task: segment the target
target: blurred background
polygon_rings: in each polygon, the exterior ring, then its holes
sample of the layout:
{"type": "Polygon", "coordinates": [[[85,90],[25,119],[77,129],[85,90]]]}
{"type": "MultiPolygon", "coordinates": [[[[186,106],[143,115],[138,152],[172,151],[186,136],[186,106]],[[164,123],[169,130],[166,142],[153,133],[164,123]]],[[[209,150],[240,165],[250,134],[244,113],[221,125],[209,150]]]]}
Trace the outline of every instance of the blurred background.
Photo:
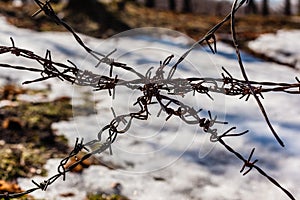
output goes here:
{"type": "MultiPolygon", "coordinates": [[[[76,31],[100,38],[105,38],[125,30],[139,27],[152,26],[170,28],[187,34],[194,39],[198,39],[229,12],[233,1],[223,0],[166,0],[162,1],[154,0],[86,0],[52,0],[54,8],[60,17],[72,26],[76,31]]],[[[250,0],[247,6],[243,6],[238,12],[239,18],[237,25],[241,39],[246,40],[250,40],[255,39],[260,33],[273,32],[276,30],[286,28],[295,29],[299,28],[300,0],[250,0]]],[[[63,27],[57,26],[51,22],[42,14],[38,15],[34,21],[30,16],[36,11],[37,7],[33,0],[0,0],[0,11],[2,15],[6,16],[9,22],[19,27],[34,29],[40,31],[45,31],[49,30],[56,31],[63,31],[63,27]]],[[[228,29],[221,29],[221,32],[227,33],[228,29]]]]}
{"type": "MultiPolygon", "coordinates": [[[[38,178],[42,181],[46,175],[54,174],[61,159],[71,150],[78,132],[86,135],[88,131],[92,136],[99,131],[99,119],[111,120],[111,99],[106,93],[95,97],[94,91],[78,89],[78,96],[74,95],[73,86],[54,80],[40,84],[33,84],[28,87],[20,86],[22,81],[37,78],[36,74],[26,74],[22,71],[1,68],[0,79],[0,192],[19,192],[32,187],[31,177],[38,178]],[[81,113],[74,117],[74,107],[81,113]],[[97,106],[104,109],[96,110],[97,106]]],[[[285,195],[262,177],[255,173],[243,178],[239,173],[241,163],[222,148],[212,147],[205,135],[197,136],[190,148],[182,150],[177,146],[184,141],[177,135],[179,141],[161,153],[162,160],[177,158],[177,153],[184,153],[181,159],[176,160],[176,164],[154,172],[131,176],[126,171],[136,171],[140,167],[151,168],[154,163],[153,158],[141,160],[131,154],[122,155],[124,159],[114,160],[106,154],[101,158],[91,160],[68,177],[66,182],[61,181],[36,195],[38,199],[82,199],[86,200],[103,199],[165,199],[250,199],[285,199],[285,195]],[[199,150],[206,152],[205,148],[214,150],[200,157],[199,150]],[[89,196],[89,192],[96,195],[89,196]]],[[[108,44],[113,35],[124,31],[142,27],[154,27],[167,28],[182,33],[195,40],[199,39],[230,12],[232,1],[208,0],[52,0],[51,4],[58,16],[78,32],[88,45],[99,45],[104,52],[111,52],[112,46],[108,44]]],[[[239,10],[236,17],[236,29],[240,47],[243,51],[243,58],[251,79],[265,81],[295,82],[294,76],[299,76],[300,60],[299,48],[300,28],[300,0],[249,0],[249,3],[239,10]]],[[[231,98],[226,103],[226,112],[220,105],[217,114],[226,116],[230,123],[238,125],[239,130],[251,129],[252,133],[231,144],[246,156],[254,146],[261,157],[259,163],[294,194],[299,197],[299,176],[294,175],[298,173],[300,165],[298,132],[299,128],[299,97],[295,95],[277,94],[264,100],[271,118],[288,146],[284,151],[278,147],[272,136],[268,131],[255,103],[251,101],[246,102],[231,98]]],[[[95,68],[95,60],[87,59],[85,53],[63,27],[57,24],[41,13],[32,18],[33,14],[39,9],[33,0],[0,0],[0,45],[11,46],[10,36],[14,39],[17,47],[27,48],[43,56],[46,49],[51,50],[54,59],[64,63],[69,58],[80,67],[95,68]]],[[[207,47],[193,52],[189,59],[198,67],[177,69],[188,77],[197,76],[198,69],[202,73],[209,73],[213,66],[220,68],[223,66],[234,75],[240,75],[230,33],[230,24],[228,22],[216,32],[218,54],[212,55],[207,47]]],[[[191,43],[181,41],[180,37],[165,37],[161,34],[159,38],[145,37],[137,38],[124,36],[123,41],[110,42],[114,45],[119,43],[121,52],[128,52],[132,49],[153,48],[157,54],[139,52],[135,54],[124,54],[128,62],[136,66],[159,64],[159,60],[165,59],[165,53],[171,51],[185,52],[191,43]]],[[[194,139],[191,134],[196,131],[191,128],[185,132],[178,128],[176,121],[169,121],[171,128],[149,123],[150,127],[141,126],[146,136],[161,130],[158,138],[152,137],[154,144],[125,136],[120,141],[127,149],[134,148],[139,152],[145,148],[151,154],[172,135],[183,132],[186,140],[194,139]]],[[[35,67],[37,63],[16,59],[15,55],[9,53],[1,56],[0,64],[4,63],[35,67]]],[[[128,90],[122,93],[118,90],[119,100],[128,99],[128,90]]],[[[138,136],[142,134],[133,128],[132,132],[138,136]]],[[[127,105],[120,106],[126,113],[127,105]]]]}

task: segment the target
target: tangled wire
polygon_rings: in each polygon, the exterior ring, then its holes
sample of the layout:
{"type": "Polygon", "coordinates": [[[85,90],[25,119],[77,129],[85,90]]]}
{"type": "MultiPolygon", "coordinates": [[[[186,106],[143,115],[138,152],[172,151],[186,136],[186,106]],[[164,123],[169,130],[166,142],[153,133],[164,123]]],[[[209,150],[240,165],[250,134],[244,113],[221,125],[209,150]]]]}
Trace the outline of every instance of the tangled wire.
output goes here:
{"type": "Polygon", "coordinates": [[[221,133],[215,128],[215,124],[229,124],[226,122],[218,121],[216,116],[213,117],[210,111],[208,111],[208,117],[202,117],[201,112],[171,97],[174,96],[183,96],[189,93],[197,93],[206,95],[213,100],[212,93],[219,93],[230,96],[236,96],[247,101],[253,95],[272,133],[279,144],[284,147],[283,142],[273,128],[262,104],[259,98],[263,98],[263,93],[272,92],[282,92],[292,94],[300,94],[300,80],[296,77],[295,83],[256,82],[249,80],[245,71],[240,54],[236,37],[234,21],[236,12],[242,5],[246,3],[246,0],[239,1],[235,0],[230,13],[218,24],[214,27],[201,39],[183,54],[167,72],[166,68],[174,58],[173,54],[169,56],[157,67],[153,74],[151,67],[144,75],[140,73],[125,63],[118,62],[110,57],[117,50],[114,50],[106,55],[95,51],[85,45],[81,39],[72,28],[57,16],[51,6],[51,0],[44,2],[38,0],[34,0],[40,8],[34,15],[35,16],[42,12],[55,22],[65,27],[73,36],[79,45],[97,61],[96,68],[102,63],[108,66],[110,70],[109,75],[97,74],[87,70],[81,70],[72,62],[68,60],[69,64],[63,64],[52,60],[51,52],[47,49],[45,57],[40,56],[29,50],[16,47],[14,40],[11,38],[12,46],[0,46],[0,54],[5,54],[9,53],[13,55],[35,61],[40,66],[34,68],[0,63],[0,67],[36,72],[40,75],[37,79],[25,81],[23,84],[27,84],[44,81],[48,79],[55,78],[80,86],[87,86],[92,87],[94,91],[107,90],[110,96],[115,96],[115,87],[124,86],[132,90],[140,91],[140,95],[134,104],[138,109],[138,111],[120,115],[116,115],[113,110],[114,117],[111,122],[102,128],[97,134],[97,138],[86,143],[82,140],[77,139],[73,149],[68,156],[62,159],[57,169],[57,174],[40,183],[32,181],[36,187],[20,193],[4,194],[0,194],[0,198],[10,199],[20,197],[38,190],[45,190],[59,178],[62,177],[65,181],[67,173],[93,155],[102,153],[107,150],[111,151],[111,146],[117,138],[118,135],[126,133],[130,128],[133,120],[147,120],[151,111],[151,107],[158,105],[160,109],[158,116],[163,112],[167,113],[166,121],[172,117],[178,117],[187,124],[201,127],[204,132],[210,134],[210,141],[218,143],[244,163],[240,172],[244,175],[248,174],[252,169],[256,169],[261,175],[265,177],[273,184],[279,188],[291,199],[295,199],[291,193],[280,185],[275,179],[270,176],[257,165],[258,160],[251,161],[256,148],[253,148],[248,158],[246,158],[236,151],[225,142],[224,138],[241,136],[249,132],[232,133],[237,127],[231,127],[226,131],[221,133]],[[177,68],[186,57],[197,45],[206,43],[213,53],[217,53],[215,32],[227,21],[231,21],[232,40],[236,48],[237,57],[244,80],[234,78],[224,67],[220,78],[206,78],[202,77],[190,78],[173,78],[177,68]],[[113,78],[113,74],[115,67],[126,71],[135,75],[137,79],[131,80],[125,80],[118,78],[118,74],[113,78]],[[88,153],[66,168],[66,163],[74,156],[78,155],[81,151],[86,151],[88,153]],[[95,145],[96,149],[92,150],[95,145]]]}

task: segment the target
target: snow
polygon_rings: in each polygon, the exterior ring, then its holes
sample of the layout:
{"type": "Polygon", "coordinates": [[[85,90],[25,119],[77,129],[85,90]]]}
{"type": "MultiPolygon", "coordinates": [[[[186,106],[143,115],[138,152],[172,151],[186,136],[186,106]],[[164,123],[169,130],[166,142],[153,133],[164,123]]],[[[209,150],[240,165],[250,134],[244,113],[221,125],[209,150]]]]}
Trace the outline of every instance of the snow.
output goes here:
{"type": "Polygon", "coordinates": [[[300,67],[300,49],[299,42],[298,38],[300,37],[300,31],[298,30],[280,30],[276,32],[278,33],[272,34],[264,34],[257,38],[257,39],[248,43],[249,47],[253,50],[266,55],[269,57],[273,58],[284,63],[295,64],[295,67],[299,69],[300,67]],[[277,45],[273,45],[275,40],[277,45]]]}
{"type": "MultiPolygon", "coordinates": [[[[286,195],[254,170],[243,177],[239,172],[242,163],[218,144],[209,142],[209,135],[204,134],[201,129],[184,124],[181,120],[174,118],[165,121],[165,115],[156,116],[159,110],[156,104],[150,107],[151,116],[148,121],[134,121],[130,130],[125,135],[119,135],[112,147],[113,155],[106,152],[97,156],[103,160],[122,167],[113,170],[100,166],[91,166],[80,174],[67,174],[66,181],[58,180],[45,191],[37,191],[31,194],[40,199],[84,199],[87,192],[112,191],[112,184],[118,183],[122,185],[122,194],[133,200],[162,199],[208,199],[212,200],[223,199],[288,199],[286,195]],[[73,197],[63,197],[59,195],[69,193],[75,193],[73,197]]],[[[204,95],[193,96],[189,94],[184,98],[176,97],[180,100],[199,109],[209,110],[221,120],[229,121],[229,125],[219,125],[218,129],[222,132],[233,126],[237,126],[237,131],[251,130],[245,136],[225,140],[234,148],[246,157],[254,146],[256,149],[254,157],[259,159],[258,164],[292,193],[296,198],[300,198],[299,182],[300,150],[298,133],[300,117],[299,97],[295,95],[273,93],[265,95],[263,102],[274,126],[286,144],[286,148],[279,147],[269,130],[254,100],[246,102],[235,97],[225,97],[221,95],[213,95],[214,102],[204,95]]],[[[25,87],[52,87],[52,92],[49,99],[54,99],[60,96],[70,96],[74,106],[83,103],[88,93],[93,103],[89,109],[96,110],[97,114],[86,116],[80,116],[74,107],[74,118],[67,122],[58,122],[52,126],[58,134],[64,134],[69,140],[70,145],[74,144],[76,137],[83,138],[86,142],[96,138],[99,130],[113,119],[111,106],[117,114],[132,112],[136,108],[132,105],[140,93],[120,86],[116,91],[116,99],[109,97],[107,91],[94,92],[89,88],[76,87],[70,84],[53,79],[42,83],[31,84],[25,87]]],[[[100,52],[106,54],[117,48],[117,52],[111,56],[118,61],[127,63],[143,74],[151,67],[156,67],[168,56],[173,53],[177,59],[186,51],[191,41],[188,37],[176,32],[175,36],[165,35],[166,29],[147,28],[144,32],[153,33],[139,36],[140,30],[134,30],[105,40],[97,39],[81,35],[85,43],[100,52]]],[[[52,59],[58,62],[65,62],[68,58],[82,69],[88,69],[101,74],[108,74],[109,69],[103,67],[95,68],[95,60],[86,54],[68,33],[47,32],[43,33],[12,27],[1,18],[0,45],[10,45],[9,37],[13,37],[16,46],[28,49],[43,56],[48,48],[52,53],[52,59]]],[[[235,77],[242,78],[233,50],[230,46],[220,42],[217,47],[219,54],[213,55],[205,48],[195,48],[176,72],[177,77],[220,77],[222,65],[235,77]]],[[[295,82],[294,77],[299,72],[273,63],[263,62],[246,54],[242,54],[250,79],[262,81],[295,82]]],[[[36,78],[40,75],[13,70],[1,69],[1,76],[8,76],[19,83],[36,78]]],[[[0,62],[28,66],[35,63],[9,55],[0,55],[0,62]]],[[[59,159],[50,159],[46,166],[49,176],[56,174],[59,159]]],[[[30,179],[19,178],[18,182],[24,190],[33,187],[30,179]]],[[[296,54],[300,52],[298,45],[285,45],[285,50],[296,54]]],[[[289,31],[282,35],[289,35],[290,41],[298,41],[298,31],[289,31]]],[[[282,48],[281,40],[271,40],[269,35],[269,41],[275,49],[282,48]]],[[[120,73],[120,77],[129,79],[135,77],[128,73],[120,73]]],[[[43,181],[46,177],[34,177],[35,182],[43,181]]],[[[261,43],[260,49],[267,50],[268,45],[261,43]]],[[[207,116],[206,111],[202,111],[203,116],[207,116]]]]}

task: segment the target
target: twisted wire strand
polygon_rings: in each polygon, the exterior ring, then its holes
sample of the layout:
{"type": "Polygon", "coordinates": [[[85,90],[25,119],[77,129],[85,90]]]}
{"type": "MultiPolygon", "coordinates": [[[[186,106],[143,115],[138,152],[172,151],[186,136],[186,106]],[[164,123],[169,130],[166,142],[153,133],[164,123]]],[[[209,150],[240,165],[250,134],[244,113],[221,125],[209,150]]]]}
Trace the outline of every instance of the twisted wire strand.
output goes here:
{"type": "MultiPolygon", "coordinates": [[[[263,176],[267,178],[270,182],[279,188],[291,199],[295,199],[291,193],[270,176],[256,164],[258,160],[251,161],[255,149],[253,148],[250,155],[247,159],[227,144],[223,138],[238,137],[248,133],[248,130],[238,133],[232,133],[237,127],[230,127],[227,131],[220,133],[214,124],[229,124],[226,122],[218,121],[217,116],[213,117],[210,111],[208,111],[208,117],[202,117],[201,110],[197,111],[192,107],[187,105],[176,99],[171,96],[178,95],[183,96],[190,92],[203,94],[213,99],[212,93],[220,93],[230,96],[239,96],[240,99],[246,97],[246,102],[251,95],[260,103],[259,97],[263,98],[262,94],[268,92],[280,92],[294,94],[300,94],[300,80],[296,77],[296,83],[257,82],[248,80],[247,75],[244,76],[244,80],[235,79],[224,67],[220,78],[200,77],[193,77],[182,79],[173,77],[179,64],[183,61],[196,46],[206,42],[213,53],[217,52],[215,32],[228,21],[231,20],[231,24],[233,40],[236,45],[237,43],[234,26],[234,20],[235,12],[247,1],[243,0],[239,3],[235,1],[229,14],[219,23],[211,29],[208,33],[181,56],[171,68],[165,78],[164,74],[166,68],[174,58],[173,54],[169,56],[164,60],[160,64],[152,77],[151,68],[144,75],[140,73],[133,68],[124,63],[120,63],[109,57],[117,50],[112,51],[106,55],[94,51],[84,44],[80,37],[74,32],[72,28],[57,16],[51,6],[51,0],[44,2],[38,0],[34,0],[40,8],[33,16],[43,12],[55,22],[65,27],[73,36],[78,44],[83,48],[97,60],[96,68],[102,63],[110,67],[109,75],[103,75],[95,74],[87,70],[81,70],[73,63],[69,61],[69,65],[56,62],[52,60],[51,52],[47,49],[45,57],[40,56],[31,51],[16,47],[13,39],[11,38],[12,46],[0,46],[0,55],[10,53],[18,57],[22,57],[26,59],[34,60],[39,64],[39,68],[37,68],[0,63],[0,67],[39,73],[41,76],[34,80],[25,81],[24,84],[39,82],[52,78],[57,78],[62,81],[66,81],[81,86],[88,86],[94,88],[95,91],[108,90],[110,96],[112,90],[119,86],[125,86],[130,89],[135,90],[139,90],[142,94],[138,97],[133,105],[139,108],[138,111],[120,115],[117,115],[112,108],[114,118],[98,132],[97,138],[86,143],[84,143],[77,138],[72,151],[64,158],[60,161],[56,174],[40,183],[31,180],[36,187],[23,192],[10,194],[0,194],[0,198],[10,199],[20,197],[38,190],[45,190],[60,178],[66,180],[67,174],[78,165],[93,155],[100,154],[107,150],[112,154],[112,145],[120,134],[126,133],[130,128],[134,120],[147,120],[150,114],[151,107],[158,105],[160,109],[158,116],[163,112],[167,115],[166,120],[176,116],[189,125],[197,125],[202,128],[203,132],[210,134],[210,141],[218,143],[244,163],[240,172],[246,175],[254,168],[263,176]],[[113,78],[114,67],[129,71],[139,78],[130,81],[119,79],[117,75],[113,78]],[[87,152],[83,157],[66,168],[66,164],[71,158],[83,151],[87,152]],[[212,47],[209,41],[214,42],[212,47]]],[[[244,70],[237,45],[236,46],[239,63],[242,71],[244,70]]],[[[283,144],[277,134],[273,132],[275,137],[282,146],[283,144]]],[[[260,107],[261,111],[265,111],[260,107]]]]}

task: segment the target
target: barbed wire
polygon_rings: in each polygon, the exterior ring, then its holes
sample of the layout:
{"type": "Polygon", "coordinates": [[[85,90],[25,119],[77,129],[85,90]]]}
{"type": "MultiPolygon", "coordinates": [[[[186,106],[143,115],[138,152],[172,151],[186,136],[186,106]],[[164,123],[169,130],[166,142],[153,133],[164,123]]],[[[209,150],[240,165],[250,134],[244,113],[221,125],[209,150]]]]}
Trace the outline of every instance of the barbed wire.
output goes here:
{"type": "Polygon", "coordinates": [[[300,94],[300,82],[298,77],[294,83],[288,83],[264,82],[250,81],[247,76],[239,51],[235,30],[235,26],[234,22],[235,14],[242,5],[246,3],[246,0],[238,1],[234,1],[231,12],[219,23],[215,26],[201,39],[193,45],[178,59],[165,76],[166,70],[166,66],[169,66],[174,57],[173,55],[168,56],[164,61],[161,61],[154,74],[151,67],[144,75],[125,63],[116,62],[111,56],[116,50],[115,49],[106,55],[95,51],[86,46],[85,44],[72,28],[58,17],[51,6],[51,0],[44,2],[38,0],[34,0],[40,8],[33,16],[43,12],[55,22],[65,27],[73,36],[78,44],[97,60],[96,68],[102,63],[109,67],[109,75],[96,74],[91,71],[79,69],[72,61],[68,60],[68,64],[59,63],[52,60],[51,51],[47,50],[45,57],[40,56],[29,50],[17,47],[12,37],[11,39],[12,46],[0,46],[0,55],[9,53],[16,56],[35,61],[39,67],[30,67],[0,63],[0,67],[39,73],[39,77],[35,79],[23,82],[23,84],[27,84],[44,81],[48,79],[55,78],[80,86],[87,86],[91,87],[96,91],[107,90],[110,96],[115,96],[115,87],[124,86],[132,90],[136,90],[142,92],[133,105],[139,108],[138,111],[120,115],[117,115],[112,107],[113,118],[110,123],[103,127],[98,133],[96,139],[84,143],[83,139],[79,140],[77,137],[73,150],[64,158],[60,162],[56,174],[40,183],[32,181],[35,187],[20,193],[10,193],[0,194],[0,198],[8,199],[20,197],[38,190],[44,191],[58,179],[61,178],[65,180],[68,173],[78,165],[93,155],[102,153],[107,150],[112,154],[112,145],[117,138],[119,134],[125,134],[130,128],[133,120],[147,120],[151,112],[151,107],[159,105],[160,109],[157,115],[159,118],[162,112],[167,113],[166,121],[172,117],[178,117],[187,124],[199,126],[206,133],[210,134],[210,141],[219,143],[228,151],[237,157],[243,164],[240,173],[247,174],[254,168],[263,176],[267,178],[270,182],[279,188],[291,199],[295,199],[292,194],[257,165],[258,160],[251,161],[255,148],[252,149],[248,158],[246,158],[236,151],[223,140],[229,137],[237,137],[248,133],[248,130],[237,133],[232,133],[237,127],[230,127],[227,131],[220,133],[214,124],[228,124],[228,122],[217,121],[217,116],[213,117],[211,111],[205,118],[201,113],[202,110],[196,110],[192,107],[172,97],[179,95],[183,97],[189,93],[198,94],[203,94],[213,100],[213,93],[218,93],[229,96],[237,96],[241,99],[245,98],[245,102],[253,95],[266,121],[274,136],[281,146],[285,146],[273,128],[262,104],[259,98],[264,98],[262,93],[273,92],[280,92],[292,94],[300,94]],[[226,21],[231,21],[232,38],[236,51],[238,61],[244,80],[234,78],[229,71],[222,67],[223,71],[219,78],[203,77],[174,78],[175,71],[181,63],[197,45],[206,43],[214,54],[217,52],[217,44],[215,33],[226,21]],[[137,79],[131,80],[120,79],[117,74],[113,77],[115,67],[133,73],[137,79]],[[78,155],[83,150],[86,154],[70,166],[66,166],[67,162],[73,157],[78,155]]]}

